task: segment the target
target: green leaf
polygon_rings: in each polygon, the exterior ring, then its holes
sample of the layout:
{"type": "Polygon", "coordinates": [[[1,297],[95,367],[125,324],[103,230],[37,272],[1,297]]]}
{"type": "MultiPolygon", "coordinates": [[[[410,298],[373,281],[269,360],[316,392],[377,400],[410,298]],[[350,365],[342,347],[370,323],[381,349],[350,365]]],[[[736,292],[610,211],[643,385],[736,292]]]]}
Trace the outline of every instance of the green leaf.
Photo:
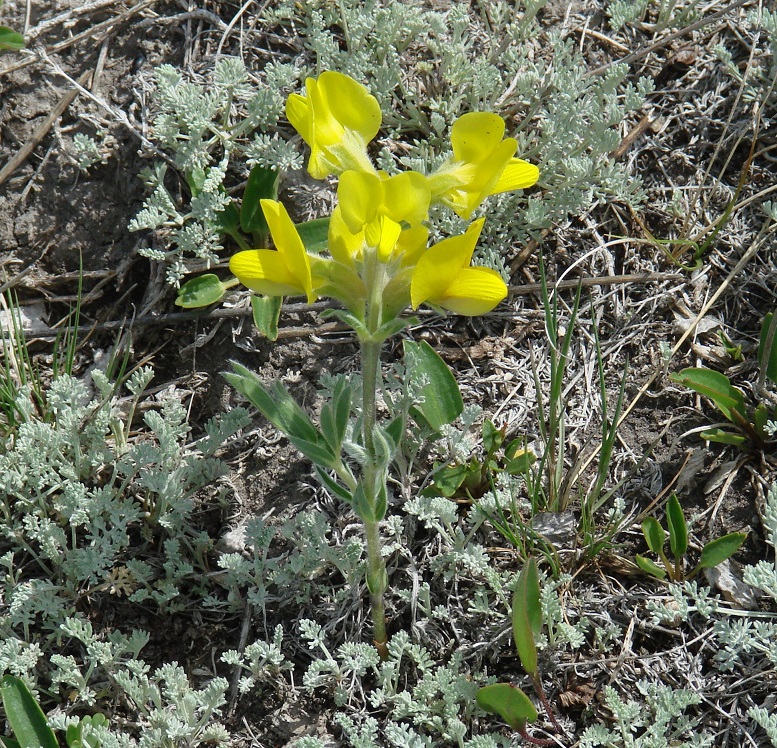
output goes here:
{"type": "Polygon", "coordinates": [[[197,167],[186,173],[185,177],[191,191],[193,197],[198,196],[202,190],[207,176],[205,171],[202,167],[197,167]]]}
{"type": "Polygon", "coordinates": [[[236,233],[239,229],[240,212],[236,202],[232,200],[217,214],[213,223],[215,230],[221,234],[231,234],[236,233]]]}
{"type": "Polygon", "coordinates": [[[336,496],[345,502],[351,504],[353,500],[353,496],[346,488],[342,486],[323,469],[316,465],[316,473],[321,483],[335,496],[336,496]]]}
{"type": "Polygon", "coordinates": [[[530,449],[521,449],[513,452],[513,456],[508,460],[505,466],[505,471],[511,475],[527,474],[532,466],[536,462],[537,457],[530,449]]]}
{"type": "Polygon", "coordinates": [[[527,560],[518,578],[512,604],[512,625],[514,639],[521,663],[525,671],[532,677],[537,673],[537,654],[535,638],[540,633],[542,625],[542,614],[540,600],[539,578],[536,560],[530,556],[527,560]]]}
{"type": "Polygon", "coordinates": [[[24,48],[25,44],[24,37],[20,34],[5,26],[0,26],[0,51],[9,50],[18,50],[24,48]]]}
{"type": "Polygon", "coordinates": [[[535,722],[538,716],[537,711],[532,702],[521,689],[508,683],[498,683],[479,688],[476,695],[477,705],[486,712],[499,715],[514,730],[520,730],[524,728],[527,722],[535,722]]]}
{"type": "Polygon", "coordinates": [[[762,324],[760,335],[758,357],[759,355],[759,362],[764,362],[766,369],[766,377],[777,385],[777,334],[774,335],[769,348],[765,356],[765,348],[773,316],[771,312],[766,315],[762,324]]]}
{"type": "Polygon", "coordinates": [[[232,386],[242,394],[277,428],[288,437],[291,443],[308,458],[322,467],[333,468],[336,463],[336,458],[323,436],[313,423],[280,382],[276,380],[270,388],[266,387],[256,374],[236,362],[232,362],[234,372],[224,372],[223,376],[232,386]]]}
{"type": "Polygon", "coordinates": [[[175,301],[176,305],[187,309],[205,307],[217,302],[221,299],[227,289],[220,279],[214,274],[206,274],[187,281],[179,290],[175,301]]]}
{"type": "Polygon", "coordinates": [[[445,466],[435,473],[433,487],[435,493],[439,492],[446,497],[450,497],[454,496],[464,481],[468,473],[468,469],[467,465],[456,464],[445,466]]]}
{"type": "Polygon", "coordinates": [[[385,431],[388,436],[393,442],[396,450],[400,445],[405,432],[405,417],[401,414],[393,419],[385,428],[385,431]]]}
{"type": "Polygon", "coordinates": [[[649,559],[637,554],[634,559],[641,570],[649,574],[660,579],[664,579],[667,575],[667,571],[649,559]]]}
{"type": "Polygon", "coordinates": [[[713,567],[721,563],[732,556],[741,546],[745,541],[747,537],[747,533],[731,533],[707,543],[702,550],[700,560],[694,572],[700,569],[713,567]]]}
{"type": "Polygon", "coordinates": [[[419,342],[403,341],[409,379],[417,383],[426,382],[420,389],[424,402],[418,405],[417,409],[432,428],[437,430],[456,419],[463,412],[463,400],[456,380],[448,366],[426,341],[419,342]]]}
{"type": "Polygon", "coordinates": [[[251,295],[251,303],[254,323],[259,332],[265,336],[269,341],[275,341],[278,336],[278,326],[279,318],[284,297],[251,295]]]}
{"type": "Polygon", "coordinates": [[[642,531],[650,550],[657,555],[663,555],[663,549],[666,538],[666,533],[658,520],[652,517],[649,517],[642,521],[642,531]]]}
{"type": "Polygon", "coordinates": [[[21,748],[59,748],[58,742],[41,709],[24,682],[18,677],[7,675],[0,680],[0,695],[7,719],[14,736],[21,748]]]}
{"type": "Polygon", "coordinates": [[[359,482],[357,487],[353,494],[352,506],[355,514],[364,522],[377,522],[376,508],[371,500],[369,500],[364,489],[363,483],[359,482]]]}
{"type": "Polygon", "coordinates": [[[679,560],[686,554],[688,546],[688,537],[687,526],[682,508],[676,494],[672,493],[667,503],[667,521],[669,533],[670,547],[671,551],[675,558],[679,560]]]}
{"type": "Polygon", "coordinates": [[[240,212],[240,225],[243,232],[262,238],[264,238],[264,244],[269,233],[269,227],[262,211],[260,200],[265,199],[277,200],[277,190],[278,174],[276,170],[256,165],[250,171],[249,176],[243,196],[240,212]]]}
{"type": "Polygon", "coordinates": [[[741,434],[723,430],[718,428],[706,430],[700,433],[700,437],[705,440],[710,442],[731,445],[741,448],[745,447],[748,443],[748,438],[741,434]]]}
{"type": "Polygon", "coordinates": [[[316,219],[298,224],[296,224],[296,228],[306,249],[310,251],[320,251],[326,248],[328,240],[328,233],[330,220],[329,216],[324,218],[316,219]]]}
{"type": "Polygon", "coordinates": [[[321,430],[325,438],[332,448],[335,454],[339,454],[346,432],[351,406],[351,389],[346,377],[340,376],[337,381],[331,400],[322,405],[320,420],[321,430]]]}
{"type": "Polygon", "coordinates": [[[483,424],[482,431],[482,436],[484,448],[487,454],[491,455],[503,444],[505,436],[503,430],[496,427],[490,419],[486,419],[483,424]]]}
{"type": "Polygon", "coordinates": [[[764,403],[759,403],[755,408],[753,412],[753,424],[758,434],[762,439],[766,439],[768,436],[765,430],[767,424],[770,416],[769,410],[764,403]]]}
{"type": "Polygon", "coordinates": [[[671,374],[670,379],[683,385],[711,399],[727,419],[733,423],[739,424],[742,419],[747,420],[747,417],[743,393],[731,384],[729,379],[724,375],[718,372],[703,368],[687,368],[676,374],[671,374]],[[735,417],[734,412],[738,414],[739,418],[735,417]]]}

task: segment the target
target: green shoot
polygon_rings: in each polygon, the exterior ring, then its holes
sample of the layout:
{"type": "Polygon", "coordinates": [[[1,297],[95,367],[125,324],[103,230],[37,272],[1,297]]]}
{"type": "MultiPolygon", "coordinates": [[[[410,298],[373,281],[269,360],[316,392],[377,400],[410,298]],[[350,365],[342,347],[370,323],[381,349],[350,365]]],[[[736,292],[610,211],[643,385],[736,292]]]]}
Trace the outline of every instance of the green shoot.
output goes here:
{"type": "Polygon", "coordinates": [[[677,582],[693,579],[700,570],[716,566],[731,557],[741,546],[747,537],[747,533],[731,533],[711,541],[703,546],[698,563],[689,574],[684,573],[685,556],[688,550],[688,528],[678,497],[673,493],[668,500],[666,511],[670,549],[673,559],[669,559],[665,552],[667,533],[659,521],[653,517],[646,518],[642,523],[642,531],[650,551],[659,557],[662,566],[637,553],[636,564],[646,573],[659,579],[677,582]]]}

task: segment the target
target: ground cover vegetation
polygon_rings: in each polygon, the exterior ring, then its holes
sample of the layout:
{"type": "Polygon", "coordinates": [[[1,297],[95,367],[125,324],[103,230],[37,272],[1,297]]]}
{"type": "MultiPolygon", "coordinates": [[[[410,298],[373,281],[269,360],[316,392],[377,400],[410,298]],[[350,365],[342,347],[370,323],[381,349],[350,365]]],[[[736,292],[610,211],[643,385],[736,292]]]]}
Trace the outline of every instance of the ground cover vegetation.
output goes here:
{"type": "Polygon", "coordinates": [[[488,748],[518,744],[647,747],[777,745],[777,472],[775,468],[775,142],[777,14],[758,0],[716,1],[392,3],[312,0],[233,3],[99,0],[34,6],[10,0],[0,7],[0,335],[0,688],[8,747],[223,745],[488,748]]]}

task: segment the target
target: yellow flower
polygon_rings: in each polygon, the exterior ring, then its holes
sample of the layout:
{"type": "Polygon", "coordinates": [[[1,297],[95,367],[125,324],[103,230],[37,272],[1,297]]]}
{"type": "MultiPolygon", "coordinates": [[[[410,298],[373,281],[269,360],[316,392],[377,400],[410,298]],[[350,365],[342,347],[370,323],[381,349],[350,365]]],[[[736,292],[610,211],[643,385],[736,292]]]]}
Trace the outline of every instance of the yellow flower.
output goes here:
{"type": "Polygon", "coordinates": [[[426,302],[465,316],[474,316],[487,313],[497,306],[507,295],[507,287],[499,274],[492,269],[470,266],[472,255],[484,223],[483,217],[470,225],[465,234],[450,237],[429,248],[418,260],[411,281],[411,304],[414,309],[426,302]]]}
{"type": "Polygon", "coordinates": [[[238,252],[230,259],[229,268],[242,284],[257,293],[273,296],[296,295],[305,294],[309,303],[315,300],[317,296],[314,290],[310,259],[294,224],[291,220],[285,208],[279,201],[263,199],[261,205],[277,250],[263,249],[255,249],[238,252]]]}
{"type": "Polygon", "coordinates": [[[353,169],[375,172],[366,151],[367,143],[374,138],[380,127],[381,113],[379,104],[366,88],[348,76],[337,72],[328,71],[321,74],[318,79],[310,78],[306,80],[307,97],[291,93],[286,104],[286,114],[288,119],[311,149],[308,170],[315,179],[323,179],[332,174],[339,174],[348,169],[353,169]]]}
{"type": "Polygon", "coordinates": [[[415,228],[427,217],[431,195],[427,179],[422,175],[411,171],[390,177],[383,173],[379,175],[349,170],[342,174],[338,188],[338,201],[342,219],[352,236],[363,234],[364,242],[369,246],[377,248],[379,260],[385,262],[392,258],[404,223],[415,228]]]}
{"type": "Polygon", "coordinates": [[[501,117],[493,113],[477,112],[463,115],[454,122],[451,133],[453,157],[429,177],[433,201],[438,201],[448,206],[462,218],[467,219],[486,197],[503,192],[526,188],[535,184],[539,177],[538,167],[514,157],[518,142],[512,138],[503,138],[505,125],[501,117]]]}

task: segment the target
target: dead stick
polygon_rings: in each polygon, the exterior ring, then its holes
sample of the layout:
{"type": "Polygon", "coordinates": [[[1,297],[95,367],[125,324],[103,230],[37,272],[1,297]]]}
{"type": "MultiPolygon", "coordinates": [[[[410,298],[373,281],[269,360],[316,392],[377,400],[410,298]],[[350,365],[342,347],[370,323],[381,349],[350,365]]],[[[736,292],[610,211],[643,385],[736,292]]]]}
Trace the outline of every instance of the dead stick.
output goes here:
{"type": "MultiPolygon", "coordinates": [[[[618,285],[632,283],[642,283],[666,281],[677,281],[685,279],[682,274],[674,273],[646,273],[642,274],[621,275],[594,277],[584,277],[576,279],[565,280],[555,283],[548,283],[548,288],[559,289],[575,289],[579,286],[586,288],[599,285],[604,286],[618,285]]],[[[508,287],[512,294],[525,295],[542,292],[542,284],[538,283],[528,284],[508,287]]]]}
{"type": "MultiPolygon", "coordinates": [[[[79,91],[75,89],[66,93],[60,100],[54,109],[36,129],[32,135],[19,150],[0,171],[0,186],[13,174],[16,169],[24,163],[38,144],[42,141],[54,123],[66,110],[78,95],[79,91]]],[[[91,74],[91,69],[82,73],[78,80],[79,85],[84,85],[91,74]]]]}

